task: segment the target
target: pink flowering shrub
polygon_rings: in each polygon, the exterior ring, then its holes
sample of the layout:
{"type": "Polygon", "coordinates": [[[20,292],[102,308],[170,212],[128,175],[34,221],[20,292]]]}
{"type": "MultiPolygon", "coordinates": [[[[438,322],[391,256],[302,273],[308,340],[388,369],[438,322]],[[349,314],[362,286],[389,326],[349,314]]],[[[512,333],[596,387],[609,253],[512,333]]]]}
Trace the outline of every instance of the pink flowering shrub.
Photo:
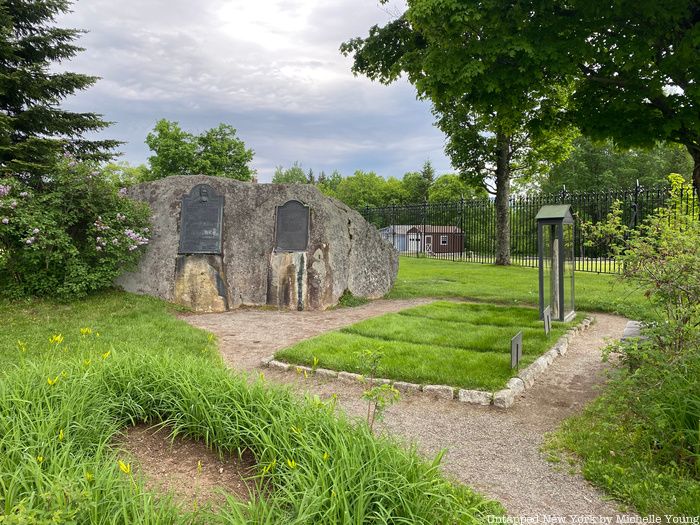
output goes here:
{"type": "Polygon", "coordinates": [[[51,296],[63,298],[79,297],[98,289],[108,287],[121,272],[134,266],[149,238],[148,221],[150,213],[147,205],[127,199],[92,165],[65,158],[59,162],[51,177],[44,177],[39,187],[28,185],[29,179],[20,174],[0,177],[0,294],[12,297],[31,296],[51,296]]]}

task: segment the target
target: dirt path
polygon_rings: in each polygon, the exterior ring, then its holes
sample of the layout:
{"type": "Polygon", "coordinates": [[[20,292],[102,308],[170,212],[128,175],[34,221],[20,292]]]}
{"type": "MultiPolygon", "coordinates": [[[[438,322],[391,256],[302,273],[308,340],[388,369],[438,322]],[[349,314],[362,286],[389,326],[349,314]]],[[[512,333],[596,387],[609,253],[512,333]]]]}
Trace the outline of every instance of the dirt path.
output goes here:
{"type": "Polygon", "coordinates": [[[263,358],[272,355],[278,350],[325,332],[353,324],[364,319],[398,311],[415,306],[430,303],[431,299],[412,299],[410,300],[378,300],[359,307],[351,308],[342,308],[324,311],[308,311],[298,312],[244,308],[218,314],[188,315],[181,317],[193,325],[214,333],[219,339],[221,352],[226,365],[241,370],[251,370],[257,368],[263,358]]]}
{"type": "MultiPolygon", "coordinates": [[[[601,362],[601,350],[607,338],[619,338],[622,333],[627,319],[598,313],[596,321],[588,331],[573,340],[566,355],[556,360],[532,388],[526,391],[511,409],[505,410],[430,399],[423,395],[406,395],[386,412],[383,428],[407,441],[416,442],[422,452],[431,455],[447,448],[443,468],[458,480],[501,502],[512,516],[567,516],[574,515],[613,516],[618,514],[616,504],[605,500],[602,494],[580,476],[570,474],[565,466],[549,463],[540,451],[544,433],[554,430],[563,419],[579,411],[584,404],[594,398],[603,379],[604,366],[601,362]]],[[[257,370],[261,358],[300,340],[374,316],[429,302],[429,300],[377,301],[361,307],[323,312],[276,312],[257,310],[239,310],[226,313],[189,316],[184,319],[194,325],[211,331],[219,337],[221,350],[227,364],[241,370],[257,370]]],[[[367,408],[360,398],[363,388],[359,385],[314,378],[305,379],[295,374],[266,370],[266,377],[274,382],[291,383],[297,390],[308,390],[324,396],[337,395],[341,406],[352,415],[362,416],[367,408]]]]}

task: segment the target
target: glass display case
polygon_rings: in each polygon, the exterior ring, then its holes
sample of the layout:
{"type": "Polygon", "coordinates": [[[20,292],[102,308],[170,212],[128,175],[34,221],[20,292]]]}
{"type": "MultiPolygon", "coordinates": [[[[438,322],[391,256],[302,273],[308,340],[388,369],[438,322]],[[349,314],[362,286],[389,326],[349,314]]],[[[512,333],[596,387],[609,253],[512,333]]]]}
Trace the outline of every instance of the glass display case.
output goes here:
{"type": "Polygon", "coordinates": [[[550,307],[552,320],[569,321],[575,317],[574,296],[574,284],[575,262],[574,231],[575,223],[569,205],[544,205],[536,215],[538,244],[539,290],[539,304],[540,318],[542,319],[545,308],[550,307]]]}

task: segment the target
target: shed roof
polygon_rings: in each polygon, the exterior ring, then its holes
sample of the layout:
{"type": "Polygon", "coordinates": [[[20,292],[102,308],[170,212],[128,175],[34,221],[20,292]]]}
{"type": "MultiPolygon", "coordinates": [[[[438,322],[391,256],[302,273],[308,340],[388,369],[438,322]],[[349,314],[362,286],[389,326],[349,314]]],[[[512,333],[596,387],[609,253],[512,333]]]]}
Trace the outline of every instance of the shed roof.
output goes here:
{"type": "Polygon", "coordinates": [[[454,226],[432,225],[417,225],[408,230],[408,233],[414,233],[437,234],[461,234],[462,230],[458,227],[454,226]]]}
{"type": "Polygon", "coordinates": [[[391,225],[384,228],[380,229],[381,232],[394,233],[392,234],[403,235],[407,233],[407,231],[415,227],[415,225],[391,225]]]}

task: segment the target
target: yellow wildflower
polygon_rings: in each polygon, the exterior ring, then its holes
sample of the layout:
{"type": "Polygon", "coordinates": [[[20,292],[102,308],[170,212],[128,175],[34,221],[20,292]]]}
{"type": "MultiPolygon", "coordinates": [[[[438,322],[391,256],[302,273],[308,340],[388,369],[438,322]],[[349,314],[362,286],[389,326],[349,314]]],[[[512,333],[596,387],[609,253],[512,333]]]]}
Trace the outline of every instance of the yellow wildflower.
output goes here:
{"type": "Polygon", "coordinates": [[[86,328],[81,328],[80,331],[81,336],[87,336],[92,334],[92,329],[88,327],[84,327],[86,328]]]}
{"type": "Polygon", "coordinates": [[[52,379],[51,377],[47,378],[47,382],[49,386],[53,386],[58,381],[59,377],[60,376],[56,376],[56,377],[52,379]]]}
{"type": "Polygon", "coordinates": [[[94,480],[94,475],[90,471],[86,471],[85,474],[85,479],[89,482],[95,481],[94,480]]]}
{"type": "Polygon", "coordinates": [[[83,361],[83,365],[86,367],[90,366],[91,362],[91,359],[86,359],[83,361]]]}
{"type": "Polygon", "coordinates": [[[132,474],[131,473],[131,465],[130,463],[126,463],[121,460],[118,461],[118,462],[120,470],[125,474],[128,475],[132,474]]]}
{"type": "Polygon", "coordinates": [[[105,360],[111,355],[111,351],[108,351],[102,354],[102,359],[105,360]]]}
{"type": "Polygon", "coordinates": [[[265,474],[273,470],[276,465],[276,461],[274,458],[272,462],[271,462],[263,468],[263,474],[265,474]]]}
{"type": "Polygon", "coordinates": [[[300,428],[293,425],[293,426],[290,427],[291,431],[296,434],[300,434],[301,432],[300,428]]]}
{"type": "Polygon", "coordinates": [[[36,459],[39,464],[42,464],[44,460],[44,457],[40,455],[36,456],[36,459]]]}
{"type": "Polygon", "coordinates": [[[27,348],[26,343],[20,340],[17,341],[17,346],[19,350],[23,353],[26,352],[27,348]]]}
{"type": "Polygon", "coordinates": [[[323,461],[326,462],[330,457],[329,453],[328,452],[324,452],[323,457],[323,461]]]}
{"type": "Polygon", "coordinates": [[[64,339],[64,337],[60,334],[56,334],[49,338],[49,343],[58,345],[62,343],[64,339]]]}
{"type": "Polygon", "coordinates": [[[62,429],[60,429],[58,437],[59,442],[62,442],[64,438],[64,430],[62,429]]]}
{"type": "Polygon", "coordinates": [[[292,459],[287,459],[287,465],[288,465],[290,469],[296,469],[297,467],[297,463],[292,459]]]}

